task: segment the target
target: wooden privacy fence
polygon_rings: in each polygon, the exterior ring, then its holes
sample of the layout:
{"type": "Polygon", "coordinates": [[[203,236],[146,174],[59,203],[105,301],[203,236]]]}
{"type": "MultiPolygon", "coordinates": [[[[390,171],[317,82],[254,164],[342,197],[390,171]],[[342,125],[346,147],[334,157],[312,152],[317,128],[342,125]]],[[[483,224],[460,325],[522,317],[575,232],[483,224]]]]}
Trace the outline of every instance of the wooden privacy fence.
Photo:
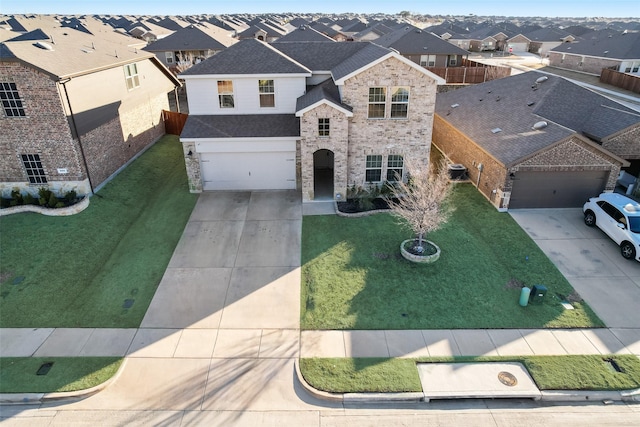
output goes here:
{"type": "Polygon", "coordinates": [[[461,67],[427,67],[428,70],[445,79],[447,84],[475,84],[505,77],[508,77],[511,73],[511,69],[508,67],[494,66],[483,64],[473,61],[463,60],[461,67]]]}
{"type": "Polygon", "coordinates": [[[167,134],[180,135],[186,121],[188,117],[188,114],[186,114],[164,110],[163,111],[163,118],[165,125],[165,131],[167,134]]]}
{"type": "Polygon", "coordinates": [[[606,68],[602,70],[600,77],[600,82],[608,84],[637,93],[640,93],[640,76],[635,75],[621,72],[611,69],[606,69],[606,68]]]}

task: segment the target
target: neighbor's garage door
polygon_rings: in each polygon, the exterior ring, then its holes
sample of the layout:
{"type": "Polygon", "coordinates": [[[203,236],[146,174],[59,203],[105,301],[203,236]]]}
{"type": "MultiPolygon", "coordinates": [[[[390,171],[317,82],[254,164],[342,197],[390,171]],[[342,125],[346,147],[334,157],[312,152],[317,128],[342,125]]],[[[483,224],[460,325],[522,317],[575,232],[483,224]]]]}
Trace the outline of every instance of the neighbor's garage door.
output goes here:
{"type": "Polygon", "coordinates": [[[509,42],[508,47],[512,48],[513,52],[526,52],[528,47],[528,45],[526,42],[523,42],[519,43],[510,43],[509,42]]]}
{"type": "Polygon", "coordinates": [[[248,152],[236,153],[222,152],[220,153],[201,153],[201,170],[204,190],[250,190],[273,189],[296,189],[295,174],[295,152],[248,152]]]}
{"type": "Polygon", "coordinates": [[[516,173],[513,183],[511,196],[508,209],[527,208],[557,208],[580,207],[591,197],[598,195],[604,190],[610,171],[549,172],[527,172],[521,171],[516,173]]]}

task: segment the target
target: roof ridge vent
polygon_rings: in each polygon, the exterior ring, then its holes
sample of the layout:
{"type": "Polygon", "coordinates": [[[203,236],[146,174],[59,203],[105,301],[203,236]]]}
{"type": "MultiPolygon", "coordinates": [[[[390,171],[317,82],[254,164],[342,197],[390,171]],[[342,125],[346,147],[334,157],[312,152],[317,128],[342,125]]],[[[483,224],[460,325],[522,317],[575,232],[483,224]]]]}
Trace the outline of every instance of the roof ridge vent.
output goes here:
{"type": "Polygon", "coordinates": [[[54,49],[52,45],[48,43],[40,41],[39,41],[35,43],[35,46],[42,49],[50,51],[53,51],[54,49]]]}
{"type": "Polygon", "coordinates": [[[548,126],[548,122],[544,121],[538,121],[540,122],[536,122],[533,126],[533,129],[538,130],[540,130],[545,128],[548,126]]]}
{"type": "Polygon", "coordinates": [[[536,83],[542,83],[546,81],[547,79],[548,81],[548,76],[542,76],[537,79],[536,78],[536,83]]]}

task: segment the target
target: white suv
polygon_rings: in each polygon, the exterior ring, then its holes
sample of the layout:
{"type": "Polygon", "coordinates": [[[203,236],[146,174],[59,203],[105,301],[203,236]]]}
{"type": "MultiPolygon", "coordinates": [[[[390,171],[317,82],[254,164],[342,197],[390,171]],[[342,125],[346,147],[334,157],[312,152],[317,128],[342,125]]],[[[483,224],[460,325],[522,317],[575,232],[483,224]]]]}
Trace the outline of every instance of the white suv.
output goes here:
{"type": "Polygon", "coordinates": [[[640,261],[640,204],[629,198],[617,193],[602,193],[600,196],[591,198],[583,205],[584,218],[585,224],[589,226],[597,225],[601,230],[620,246],[622,256],[627,259],[635,259],[640,261]]]}

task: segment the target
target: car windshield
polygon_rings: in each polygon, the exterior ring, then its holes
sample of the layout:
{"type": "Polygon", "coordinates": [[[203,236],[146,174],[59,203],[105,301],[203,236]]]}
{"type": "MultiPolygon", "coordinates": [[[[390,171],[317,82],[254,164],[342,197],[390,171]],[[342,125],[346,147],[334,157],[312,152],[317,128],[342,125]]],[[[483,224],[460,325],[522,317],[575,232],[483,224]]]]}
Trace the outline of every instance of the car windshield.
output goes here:
{"type": "Polygon", "coordinates": [[[634,233],[640,233],[640,216],[630,216],[628,217],[629,223],[629,229],[634,233]]]}

